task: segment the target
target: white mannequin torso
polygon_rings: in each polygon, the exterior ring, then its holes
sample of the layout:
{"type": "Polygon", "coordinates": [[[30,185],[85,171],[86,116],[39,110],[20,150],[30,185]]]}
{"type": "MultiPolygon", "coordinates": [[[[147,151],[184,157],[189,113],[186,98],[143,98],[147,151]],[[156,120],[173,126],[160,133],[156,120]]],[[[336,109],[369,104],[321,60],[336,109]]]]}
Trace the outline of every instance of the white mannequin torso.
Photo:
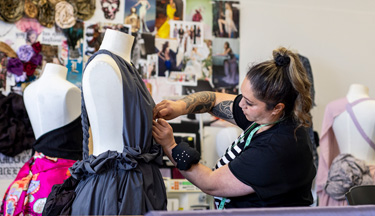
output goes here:
{"type": "MultiPolygon", "coordinates": [[[[365,161],[369,164],[375,165],[375,151],[366,141],[362,136],[356,127],[347,111],[345,111],[335,118],[333,125],[333,130],[338,143],[339,147],[341,153],[349,153],[357,158],[365,161]]],[[[358,104],[353,107],[353,111],[360,125],[364,131],[367,136],[374,142],[375,140],[375,100],[367,100],[369,101],[364,101],[358,104]]],[[[351,103],[359,99],[364,98],[369,98],[368,91],[368,87],[358,84],[352,84],[349,89],[347,96],[348,102],[351,103]]]]}
{"type": "MultiPolygon", "coordinates": [[[[83,92],[88,116],[90,122],[93,139],[93,155],[98,155],[106,151],[110,150],[119,152],[123,152],[123,140],[122,136],[123,122],[123,92],[121,72],[115,61],[109,56],[105,54],[99,54],[87,65],[83,76],[82,83],[83,92]]],[[[107,50],[123,58],[125,61],[130,62],[130,57],[132,45],[134,40],[133,36],[115,30],[107,29],[100,48],[107,50]]]]}
{"type": "Polygon", "coordinates": [[[67,68],[56,64],[48,63],[45,67],[42,76],[36,81],[30,84],[24,91],[24,102],[36,139],[37,139],[42,135],[50,131],[61,127],[71,122],[80,116],[81,112],[81,92],[79,88],[66,80],[67,68]]]}

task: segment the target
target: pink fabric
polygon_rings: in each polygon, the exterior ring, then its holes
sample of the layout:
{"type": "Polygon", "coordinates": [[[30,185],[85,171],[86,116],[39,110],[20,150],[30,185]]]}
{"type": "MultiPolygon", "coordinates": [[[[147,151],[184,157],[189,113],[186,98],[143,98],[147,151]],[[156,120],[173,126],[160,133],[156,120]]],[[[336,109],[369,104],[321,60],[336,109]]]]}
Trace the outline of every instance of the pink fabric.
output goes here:
{"type": "Polygon", "coordinates": [[[347,98],[343,98],[330,102],[326,107],[323,121],[320,141],[320,149],[319,164],[316,178],[316,182],[317,194],[319,198],[319,206],[342,206],[347,205],[346,200],[338,201],[330,197],[324,190],[324,186],[327,180],[328,176],[329,169],[334,158],[340,153],[336,138],[333,131],[332,127],[335,117],[342,113],[346,110],[346,105],[348,102],[347,98]]]}
{"type": "Polygon", "coordinates": [[[76,161],[72,160],[48,157],[40,153],[36,152],[34,156],[21,168],[16,178],[8,188],[4,196],[1,210],[4,216],[17,215],[42,215],[42,213],[46,199],[51,191],[53,185],[58,184],[62,184],[70,175],[69,169],[76,161]]]}

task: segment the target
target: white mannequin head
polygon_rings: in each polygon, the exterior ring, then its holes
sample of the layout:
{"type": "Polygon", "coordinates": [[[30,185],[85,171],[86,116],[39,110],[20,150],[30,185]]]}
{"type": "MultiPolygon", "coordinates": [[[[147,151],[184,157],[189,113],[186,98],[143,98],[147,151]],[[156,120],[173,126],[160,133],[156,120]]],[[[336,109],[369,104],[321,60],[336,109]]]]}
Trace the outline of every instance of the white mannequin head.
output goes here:
{"type": "Polygon", "coordinates": [[[108,50],[117,55],[123,58],[126,62],[131,62],[131,53],[132,45],[134,41],[134,37],[130,35],[116,30],[108,29],[107,29],[101,45],[99,49],[103,49],[108,50]],[[128,45],[131,44],[131,46],[128,45]]]}

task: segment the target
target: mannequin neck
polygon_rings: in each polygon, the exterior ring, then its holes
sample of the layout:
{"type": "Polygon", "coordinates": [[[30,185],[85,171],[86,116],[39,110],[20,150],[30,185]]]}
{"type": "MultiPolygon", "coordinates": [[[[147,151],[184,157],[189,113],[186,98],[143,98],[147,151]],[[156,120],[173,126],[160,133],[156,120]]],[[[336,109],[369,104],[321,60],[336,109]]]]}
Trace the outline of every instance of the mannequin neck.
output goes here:
{"type": "Polygon", "coordinates": [[[348,92],[346,96],[349,102],[352,102],[359,99],[364,98],[368,98],[369,96],[369,91],[368,87],[365,86],[360,84],[352,84],[350,87],[348,92]]]}
{"type": "Polygon", "coordinates": [[[131,51],[134,39],[134,37],[128,34],[118,31],[110,29],[107,29],[104,36],[100,49],[104,49],[109,51],[123,58],[126,62],[131,62],[131,51]]]}
{"type": "Polygon", "coordinates": [[[51,63],[47,63],[44,69],[42,74],[41,79],[58,78],[60,78],[66,80],[68,70],[66,67],[56,64],[51,63]]]}

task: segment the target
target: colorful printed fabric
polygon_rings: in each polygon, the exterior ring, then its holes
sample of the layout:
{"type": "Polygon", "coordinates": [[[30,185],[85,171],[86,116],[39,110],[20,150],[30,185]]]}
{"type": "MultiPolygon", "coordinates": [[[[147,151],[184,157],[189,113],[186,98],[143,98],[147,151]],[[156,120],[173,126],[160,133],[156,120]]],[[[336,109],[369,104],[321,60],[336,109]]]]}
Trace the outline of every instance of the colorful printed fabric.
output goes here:
{"type": "Polygon", "coordinates": [[[32,215],[41,215],[47,198],[54,184],[62,184],[70,175],[69,168],[77,161],[73,160],[48,157],[41,153],[36,152],[34,156],[21,168],[16,178],[7,190],[4,196],[1,209],[1,213],[5,216],[32,215]]]}

